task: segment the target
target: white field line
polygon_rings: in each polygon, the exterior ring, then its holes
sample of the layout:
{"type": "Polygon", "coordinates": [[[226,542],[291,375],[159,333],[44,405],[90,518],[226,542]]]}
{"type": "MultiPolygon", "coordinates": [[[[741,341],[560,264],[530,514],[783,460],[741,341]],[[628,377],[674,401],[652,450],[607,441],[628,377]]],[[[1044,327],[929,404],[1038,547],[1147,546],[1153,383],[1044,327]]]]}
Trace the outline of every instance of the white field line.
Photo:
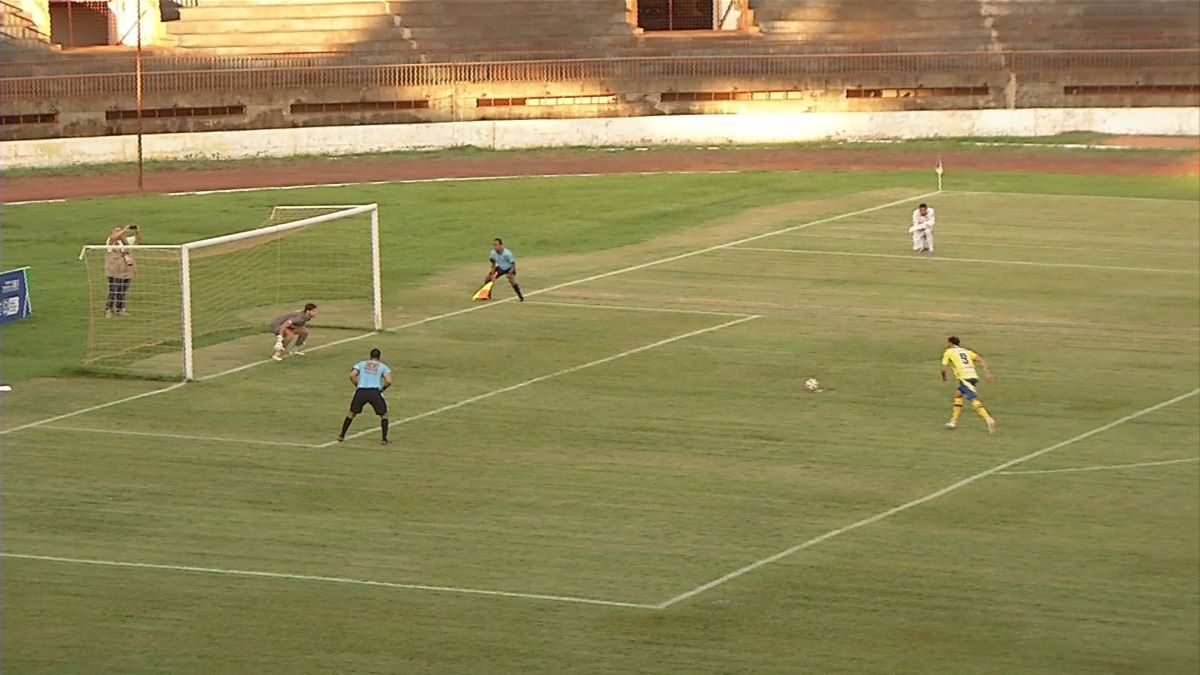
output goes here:
{"type": "MultiPolygon", "coordinates": [[[[928,192],[875,206],[823,218],[726,243],[707,247],[701,249],[582,278],[526,293],[526,298],[568,287],[676,261],[790,232],[801,230],[809,227],[880,210],[929,197],[938,193],[928,192]]],[[[53,417],[10,429],[0,430],[0,435],[72,417],[145,397],[167,392],[183,385],[179,383],[172,386],[53,417]]],[[[480,304],[406,323],[386,330],[393,332],[476,311],[489,307],[513,301],[512,297],[480,304]]],[[[255,362],[199,379],[207,381],[270,363],[270,359],[255,362]]],[[[312,347],[306,351],[313,351],[366,338],[378,333],[372,332],[312,347]]],[[[451,180],[447,179],[429,179],[425,182],[451,180]]]]}
{"type": "Polygon", "coordinates": [[[1192,200],[1186,200],[1167,198],[1141,197],[1129,197],[1113,195],[1095,195],[1068,193],[1037,193],[1017,192],[951,190],[941,191],[940,196],[955,196],[959,195],[968,196],[976,195],[993,196],[1011,196],[1057,198],[1075,198],[1098,199],[1168,202],[1183,204],[1196,203],[1192,200]]]}
{"type": "MultiPolygon", "coordinates": [[[[498,389],[418,414],[394,420],[390,423],[391,427],[405,424],[459,408],[506,393],[527,387],[534,384],[604,364],[685,339],[716,331],[760,318],[758,315],[749,315],[713,326],[685,333],[650,343],[639,347],[523,381],[516,384],[498,389]]],[[[346,441],[368,434],[377,432],[376,428],[368,428],[347,436],[346,441]]],[[[336,439],[315,447],[326,448],[337,444],[336,439]]]]}
{"type": "Polygon", "coordinates": [[[198,573],[203,574],[290,580],[373,587],[458,594],[493,596],[566,603],[642,609],[658,609],[653,605],[614,601],[581,597],[490,590],[461,587],[400,583],[340,577],[247,570],[216,568],[186,565],[163,564],[24,554],[3,552],[0,557],[11,559],[125,568],[129,568],[198,573]]]}
{"type": "Polygon", "coordinates": [[[1067,263],[1057,263],[1011,260],[947,257],[934,256],[930,257],[911,255],[888,254],[779,248],[755,247],[733,247],[729,250],[737,250],[757,252],[769,252],[814,255],[825,255],[909,260],[916,261],[973,263],[1082,269],[1114,271],[1200,275],[1200,271],[1160,268],[1150,268],[1067,263]]]}
{"type": "MultiPolygon", "coordinates": [[[[967,238],[956,238],[946,232],[940,232],[937,244],[944,249],[955,246],[963,246],[1014,249],[1030,249],[1043,250],[1047,249],[1047,244],[1025,244],[1003,239],[995,241],[980,241],[967,238]]],[[[844,234],[840,235],[807,233],[803,238],[805,241],[819,239],[845,241],[866,241],[887,242],[893,245],[899,244],[899,248],[906,250],[910,239],[895,236],[887,237],[844,234]]],[[[1123,252],[1141,252],[1160,253],[1160,249],[1148,248],[1124,248],[1123,252]]]]}
{"type": "MultiPolygon", "coordinates": [[[[1077,143],[1051,143],[1017,142],[1012,143],[976,141],[977,142],[957,141],[964,145],[980,147],[1024,147],[1048,149],[1077,149],[1100,150],[1131,150],[1148,149],[1134,146],[1122,145],[1108,145],[1077,143]]],[[[875,144],[903,144],[911,141],[903,139],[864,139],[852,143],[875,144]]]]}
{"type": "Polygon", "coordinates": [[[11,433],[40,426],[78,415],[133,401],[171,391],[182,387],[186,383],[180,382],[166,387],[85,408],[11,428],[0,430],[0,435],[11,433]]]}
{"type": "Polygon", "coordinates": [[[659,604],[657,608],[664,609],[689,599],[770,564],[859,528],[881,521],[920,505],[932,501],[989,476],[997,474],[1011,467],[1102,433],[1125,423],[1200,394],[1200,387],[1188,392],[1130,414],[1066,440],[1005,462],[946,486],[934,492],[837,529],[825,533],[767,557],[758,560],[675,596],[659,604]]]}
{"type": "MultiPolygon", "coordinates": [[[[739,170],[700,170],[695,171],[649,171],[633,172],[538,174],[486,176],[442,177],[415,179],[320,183],[280,186],[250,187],[164,193],[164,196],[196,196],[264,191],[280,191],[319,188],[385,185],[460,182],[475,182],[522,179],[572,178],[610,176],[681,175],[734,174],[743,172],[739,170]]],[[[70,199],[53,199],[4,202],[3,206],[13,206],[67,202],[76,199],[88,199],[97,197],[79,197],[70,199]]]]}
{"type": "Polygon", "coordinates": [[[1050,474],[1112,470],[1159,466],[1195,462],[1200,462],[1200,457],[1188,458],[1160,461],[1125,464],[1105,465],[1059,469],[1039,470],[1001,471],[996,475],[1017,475],[1050,474]]]}
{"type": "Polygon", "coordinates": [[[309,448],[315,447],[310,444],[294,442],[209,436],[137,431],[130,430],[87,428],[51,425],[42,425],[41,429],[94,434],[124,435],[178,440],[233,443],[245,445],[251,444],[309,448]]]}
{"type": "Polygon", "coordinates": [[[575,302],[538,301],[527,303],[531,305],[545,305],[559,307],[571,307],[587,309],[622,311],[636,311],[654,313],[670,313],[699,315],[748,317],[753,315],[748,313],[674,308],[633,306],[575,302]]]}

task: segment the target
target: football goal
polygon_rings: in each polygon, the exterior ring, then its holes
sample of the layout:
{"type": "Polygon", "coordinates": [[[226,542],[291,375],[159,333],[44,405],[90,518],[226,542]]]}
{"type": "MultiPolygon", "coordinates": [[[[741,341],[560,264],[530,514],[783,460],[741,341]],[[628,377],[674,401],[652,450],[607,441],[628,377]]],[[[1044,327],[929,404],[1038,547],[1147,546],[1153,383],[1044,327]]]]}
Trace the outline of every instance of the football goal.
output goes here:
{"type": "Polygon", "coordinates": [[[89,282],[88,331],[83,365],[89,369],[136,375],[201,379],[268,359],[274,343],[269,327],[276,316],[301,309],[308,301],[318,305],[318,314],[311,324],[322,340],[310,339],[309,347],[338,338],[338,331],[373,331],[382,328],[379,216],[377,204],[354,206],[277,206],[264,227],[177,245],[105,245],[84,247],[80,258],[86,262],[89,282]]]}

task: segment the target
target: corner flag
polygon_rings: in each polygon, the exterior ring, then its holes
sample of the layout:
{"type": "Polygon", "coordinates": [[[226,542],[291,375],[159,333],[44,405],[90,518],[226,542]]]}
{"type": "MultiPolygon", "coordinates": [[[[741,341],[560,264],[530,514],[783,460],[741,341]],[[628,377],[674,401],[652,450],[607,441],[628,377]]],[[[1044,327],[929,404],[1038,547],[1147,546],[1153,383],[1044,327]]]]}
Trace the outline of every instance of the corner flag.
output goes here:
{"type": "Polygon", "coordinates": [[[942,159],[939,154],[935,167],[935,171],[937,175],[938,179],[938,191],[942,191],[942,184],[943,168],[942,159]]]}

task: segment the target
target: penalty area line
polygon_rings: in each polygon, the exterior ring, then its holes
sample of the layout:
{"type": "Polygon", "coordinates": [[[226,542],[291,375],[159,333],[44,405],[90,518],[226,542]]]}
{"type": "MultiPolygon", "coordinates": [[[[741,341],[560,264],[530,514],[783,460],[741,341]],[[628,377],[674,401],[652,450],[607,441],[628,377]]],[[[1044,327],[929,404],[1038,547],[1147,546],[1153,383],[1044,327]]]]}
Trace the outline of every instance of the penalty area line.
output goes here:
{"type": "MultiPolygon", "coordinates": [[[[692,331],[650,343],[636,348],[536,377],[521,382],[442,406],[425,412],[391,421],[389,426],[394,427],[423,419],[459,408],[506,393],[518,390],[534,384],[604,364],[689,338],[716,331],[761,318],[757,315],[750,315],[722,323],[718,325],[692,331]]],[[[350,440],[379,431],[375,428],[368,428],[347,436],[345,440],[350,440]]],[[[316,446],[320,448],[330,447],[340,443],[335,440],[316,446]]]]}
{"type": "Polygon", "coordinates": [[[1200,388],[1185,393],[1145,408],[1055,444],[1002,463],[958,481],[926,495],[808,540],[769,556],[760,559],[675,596],[659,604],[658,608],[665,609],[743,576],[758,569],[835,538],[839,536],[886,519],[915,507],[937,499],[982,479],[999,473],[1011,467],[1102,433],[1125,423],[1200,394],[1200,388]]]}
{"type": "Polygon", "coordinates": [[[735,251],[762,252],[810,255],[822,255],[909,260],[923,264],[927,262],[944,263],[949,262],[1027,266],[1112,271],[1195,275],[1200,275],[1200,271],[1163,268],[1152,268],[1100,265],[1076,263],[1059,263],[1013,260],[966,258],[872,253],[764,247],[743,247],[739,246],[728,249],[735,251]]]}
{"type": "Polygon", "coordinates": [[[649,307],[576,302],[533,301],[526,304],[533,305],[543,305],[557,307],[620,311],[632,311],[654,313],[667,313],[714,316],[751,317],[757,315],[741,312],[730,312],[707,310],[698,310],[682,308],[649,307]]]}
{"type": "Polygon", "coordinates": [[[168,392],[183,387],[185,383],[180,382],[166,387],[100,404],[14,427],[0,430],[0,435],[8,434],[27,429],[33,428],[90,412],[168,392]]]}
{"type": "Polygon", "coordinates": [[[92,434],[122,435],[143,437],[193,441],[230,443],[244,445],[265,445],[307,448],[314,448],[312,444],[294,442],[209,436],[180,434],[116,429],[105,429],[50,425],[42,425],[40,429],[92,434]]]}
{"type": "Polygon", "coordinates": [[[1147,462],[1079,467],[1058,469],[1006,471],[997,472],[997,475],[1025,475],[1087,472],[1161,466],[1195,462],[1200,462],[1200,457],[1147,462]]]}
{"type": "Polygon", "coordinates": [[[14,553],[0,553],[0,558],[120,568],[129,568],[255,578],[301,581],[419,591],[526,599],[552,602],[654,610],[655,605],[597,599],[584,597],[556,595],[421,584],[392,582],[344,577],[219,568],[188,565],[135,562],[14,553]]]}

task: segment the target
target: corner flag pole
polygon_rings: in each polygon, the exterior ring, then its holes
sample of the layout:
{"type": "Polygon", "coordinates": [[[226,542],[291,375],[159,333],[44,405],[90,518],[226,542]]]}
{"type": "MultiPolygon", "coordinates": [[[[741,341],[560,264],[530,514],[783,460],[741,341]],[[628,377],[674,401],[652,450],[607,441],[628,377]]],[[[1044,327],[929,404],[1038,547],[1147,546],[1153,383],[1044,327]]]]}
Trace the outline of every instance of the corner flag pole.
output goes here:
{"type": "Polygon", "coordinates": [[[943,188],[943,166],[940,154],[935,165],[935,171],[937,175],[938,189],[939,193],[943,188]]]}

